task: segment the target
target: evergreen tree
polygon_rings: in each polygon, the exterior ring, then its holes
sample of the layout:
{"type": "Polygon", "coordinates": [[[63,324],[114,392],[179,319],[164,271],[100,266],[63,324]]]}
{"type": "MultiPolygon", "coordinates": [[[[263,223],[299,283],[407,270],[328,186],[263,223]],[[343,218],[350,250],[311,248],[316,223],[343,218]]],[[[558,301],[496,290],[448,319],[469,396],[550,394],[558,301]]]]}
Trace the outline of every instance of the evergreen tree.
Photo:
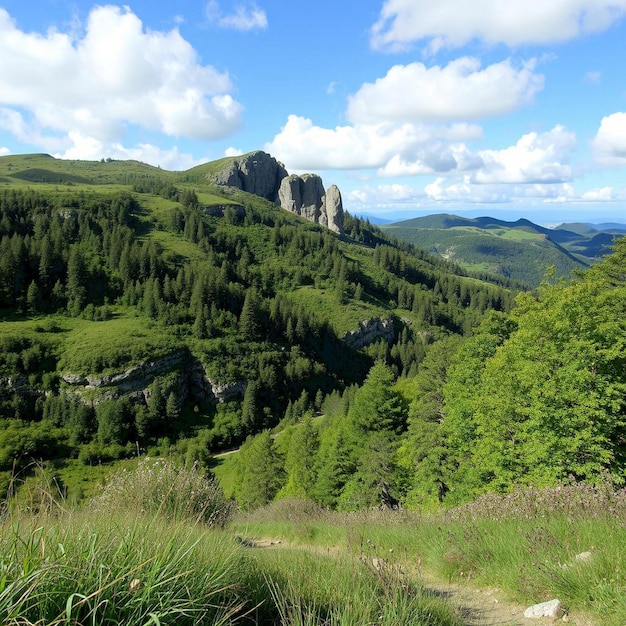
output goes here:
{"type": "Polygon", "coordinates": [[[284,497],[312,498],[316,479],[315,456],[319,446],[319,437],[310,414],[306,414],[300,425],[295,427],[291,436],[285,462],[285,468],[287,475],[286,484],[279,494],[284,497]]]}
{"type": "Polygon", "coordinates": [[[240,506],[244,510],[253,510],[270,502],[278,492],[284,481],[283,461],[277,451],[270,433],[266,430],[255,437],[248,439],[239,451],[234,486],[235,495],[240,506]]]}
{"type": "Polygon", "coordinates": [[[260,302],[255,288],[249,288],[246,294],[239,321],[239,327],[242,334],[247,340],[254,340],[258,338],[260,329],[260,302]]]}

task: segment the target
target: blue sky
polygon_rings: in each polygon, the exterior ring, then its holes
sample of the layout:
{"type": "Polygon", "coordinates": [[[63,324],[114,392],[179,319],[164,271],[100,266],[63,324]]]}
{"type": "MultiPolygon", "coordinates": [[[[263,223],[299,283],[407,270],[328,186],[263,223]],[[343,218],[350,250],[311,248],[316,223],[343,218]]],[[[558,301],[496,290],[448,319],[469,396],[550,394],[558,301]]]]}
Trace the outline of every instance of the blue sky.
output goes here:
{"type": "Polygon", "coordinates": [[[183,169],[224,156],[264,149],[283,162],[290,172],[315,172],[341,188],[345,208],[351,212],[399,219],[442,212],[516,219],[523,216],[545,224],[567,221],[626,221],[626,0],[471,0],[386,0],[291,2],[275,0],[179,0],[175,2],[131,1],[126,4],[96,4],[82,0],[0,0],[0,154],[43,152],[70,159],[133,158],[169,169],[183,169]]]}

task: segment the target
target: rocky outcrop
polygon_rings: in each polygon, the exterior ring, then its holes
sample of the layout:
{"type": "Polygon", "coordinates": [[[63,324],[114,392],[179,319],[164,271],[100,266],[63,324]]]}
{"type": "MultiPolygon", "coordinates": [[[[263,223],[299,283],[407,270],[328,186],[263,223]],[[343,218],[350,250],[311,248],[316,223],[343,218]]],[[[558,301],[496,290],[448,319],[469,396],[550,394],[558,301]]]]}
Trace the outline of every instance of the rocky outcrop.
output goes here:
{"type": "Polygon", "coordinates": [[[223,403],[235,399],[240,399],[244,396],[246,387],[246,382],[242,380],[230,382],[221,382],[213,381],[208,375],[204,367],[199,361],[195,361],[191,369],[191,392],[196,400],[207,403],[223,403]]]}
{"type": "Polygon", "coordinates": [[[343,234],[344,230],[344,215],[341,194],[339,188],[335,185],[331,185],[326,192],[324,204],[327,220],[327,226],[330,230],[339,234],[343,234]]]}
{"type": "Polygon", "coordinates": [[[341,195],[338,188],[333,184],[326,193],[320,176],[313,174],[305,174],[301,176],[293,175],[283,178],[278,193],[278,202],[282,208],[313,222],[322,225],[339,234],[343,234],[343,209],[341,195]]]}
{"type": "Polygon", "coordinates": [[[103,400],[125,396],[136,402],[148,404],[152,390],[151,385],[155,379],[165,375],[176,374],[175,380],[171,381],[168,387],[182,403],[186,397],[191,396],[195,401],[213,404],[242,398],[245,392],[246,385],[245,381],[223,382],[214,381],[209,378],[202,364],[191,356],[186,350],[180,350],[158,359],[147,361],[139,365],[120,372],[99,376],[65,373],[61,377],[62,381],[71,387],[81,397],[83,390],[100,390],[96,398],[91,395],[91,401],[95,404],[103,400]]]}
{"type": "MultiPolygon", "coordinates": [[[[233,187],[262,197],[276,203],[284,209],[296,214],[312,222],[328,227],[332,231],[342,235],[344,231],[342,198],[339,189],[334,185],[325,190],[321,179],[317,174],[289,175],[283,165],[270,155],[262,151],[256,151],[227,161],[223,169],[216,173],[207,175],[207,178],[217,185],[233,187]]],[[[221,204],[215,208],[211,207],[205,211],[211,214],[222,215],[226,209],[221,204]]]]}
{"type": "Polygon", "coordinates": [[[371,344],[382,337],[386,342],[391,344],[394,340],[396,335],[393,321],[380,318],[372,318],[359,323],[359,327],[355,330],[346,332],[342,339],[348,346],[354,349],[359,349],[371,344]]]}
{"type": "Polygon", "coordinates": [[[281,182],[288,174],[283,165],[270,155],[262,151],[256,151],[231,160],[221,172],[207,176],[211,181],[219,185],[235,187],[249,193],[255,194],[275,203],[281,182]]]}
{"type": "Polygon", "coordinates": [[[95,389],[107,387],[116,387],[120,394],[127,394],[145,389],[159,376],[180,367],[187,357],[186,351],[180,350],[155,360],[147,361],[139,365],[120,372],[99,376],[65,373],[61,375],[61,379],[66,383],[73,386],[80,386],[90,389],[95,389]]]}

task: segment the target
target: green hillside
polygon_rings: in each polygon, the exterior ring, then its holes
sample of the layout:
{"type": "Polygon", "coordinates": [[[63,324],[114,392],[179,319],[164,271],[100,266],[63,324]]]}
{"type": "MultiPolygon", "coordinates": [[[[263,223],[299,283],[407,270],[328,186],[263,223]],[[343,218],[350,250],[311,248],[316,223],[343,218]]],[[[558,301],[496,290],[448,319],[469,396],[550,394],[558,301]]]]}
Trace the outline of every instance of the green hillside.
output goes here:
{"type": "Polygon", "coordinates": [[[523,219],[516,222],[508,222],[487,217],[470,219],[444,214],[412,219],[381,227],[384,232],[456,263],[469,270],[501,275],[534,287],[538,286],[549,271],[560,277],[570,277],[574,270],[579,270],[596,261],[609,252],[614,236],[587,228],[575,228],[571,231],[563,227],[554,230],[545,228],[523,219]]]}
{"type": "Polygon", "coordinates": [[[397,376],[414,374],[429,344],[444,336],[465,334],[478,324],[487,309],[508,310],[513,292],[499,284],[479,280],[447,262],[394,240],[359,219],[345,215],[345,236],[339,237],[256,196],[213,186],[203,175],[220,168],[219,162],[176,174],[136,162],[59,161],[45,154],[0,157],[0,379],[0,473],[27,466],[30,459],[77,458],[86,465],[137,454],[138,450],[206,460],[212,452],[242,443],[246,436],[278,424],[296,403],[299,411],[313,407],[315,401],[361,383],[376,359],[383,359],[397,376]]]}

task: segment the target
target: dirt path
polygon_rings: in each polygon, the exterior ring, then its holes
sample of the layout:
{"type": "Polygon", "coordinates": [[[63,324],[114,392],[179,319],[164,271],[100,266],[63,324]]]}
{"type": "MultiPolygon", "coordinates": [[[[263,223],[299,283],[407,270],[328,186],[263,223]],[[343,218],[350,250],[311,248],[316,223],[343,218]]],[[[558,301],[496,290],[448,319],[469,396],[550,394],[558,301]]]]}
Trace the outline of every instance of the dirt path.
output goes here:
{"type": "MultiPolygon", "coordinates": [[[[524,618],[524,611],[528,608],[511,602],[502,591],[496,588],[482,588],[469,583],[449,583],[422,569],[409,572],[403,567],[404,573],[420,582],[427,591],[451,603],[463,619],[465,626],[554,626],[567,623],[572,626],[601,626],[581,615],[565,614],[555,618],[524,618]]],[[[269,548],[273,549],[288,548],[328,555],[341,556],[342,550],[338,548],[326,548],[285,542],[279,539],[247,539],[242,541],[243,545],[253,548],[269,548]]]]}

